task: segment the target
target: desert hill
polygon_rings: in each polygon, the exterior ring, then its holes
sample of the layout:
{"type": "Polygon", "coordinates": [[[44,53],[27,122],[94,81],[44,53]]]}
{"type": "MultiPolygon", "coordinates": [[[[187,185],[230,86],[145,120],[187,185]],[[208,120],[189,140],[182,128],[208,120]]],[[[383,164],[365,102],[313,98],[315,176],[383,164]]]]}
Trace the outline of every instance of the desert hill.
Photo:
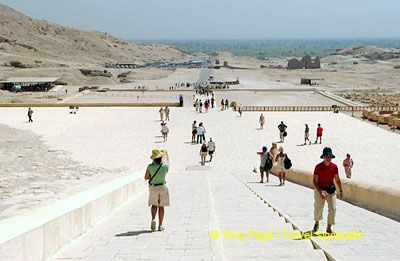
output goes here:
{"type": "Polygon", "coordinates": [[[146,46],[131,44],[123,40],[118,39],[106,33],[88,31],[84,31],[31,18],[7,6],[0,4],[0,58],[3,63],[13,59],[19,58],[23,60],[36,59],[42,58],[51,60],[79,62],[86,63],[99,63],[125,61],[129,61],[139,63],[154,61],[175,60],[181,60],[188,59],[188,56],[176,48],[160,45],[152,45],[146,46]]]}

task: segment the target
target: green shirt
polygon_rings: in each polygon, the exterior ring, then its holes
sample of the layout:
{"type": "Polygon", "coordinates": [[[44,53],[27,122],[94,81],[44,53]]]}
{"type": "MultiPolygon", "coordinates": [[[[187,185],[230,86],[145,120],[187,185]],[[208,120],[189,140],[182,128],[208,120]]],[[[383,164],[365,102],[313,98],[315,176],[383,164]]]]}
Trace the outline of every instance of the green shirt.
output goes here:
{"type": "MultiPolygon", "coordinates": [[[[161,167],[154,178],[151,182],[151,184],[160,184],[165,182],[165,178],[169,168],[168,164],[164,163],[163,162],[161,167]]],[[[150,174],[150,178],[152,177],[159,167],[161,165],[154,163],[150,164],[149,164],[147,168],[149,170],[150,174]]]]}

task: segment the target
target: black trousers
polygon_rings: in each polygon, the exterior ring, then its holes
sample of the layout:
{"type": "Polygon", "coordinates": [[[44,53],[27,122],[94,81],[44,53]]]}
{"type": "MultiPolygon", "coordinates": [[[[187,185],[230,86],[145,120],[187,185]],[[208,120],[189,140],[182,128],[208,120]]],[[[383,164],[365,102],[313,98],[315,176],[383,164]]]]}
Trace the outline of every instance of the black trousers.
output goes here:
{"type": "Polygon", "coordinates": [[[32,118],[33,117],[28,115],[29,119],[28,123],[29,122],[33,122],[32,118]]]}

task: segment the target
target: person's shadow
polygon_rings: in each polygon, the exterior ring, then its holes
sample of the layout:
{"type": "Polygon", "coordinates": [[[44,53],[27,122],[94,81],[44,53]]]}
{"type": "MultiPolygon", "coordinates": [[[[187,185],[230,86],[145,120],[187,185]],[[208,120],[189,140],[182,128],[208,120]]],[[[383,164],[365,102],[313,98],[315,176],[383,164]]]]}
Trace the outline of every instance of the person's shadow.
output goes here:
{"type": "Polygon", "coordinates": [[[115,237],[124,237],[137,236],[141,234],[154,233],[150,230],[140,230],[138,231],[131,231],[115,235],[115,237]]]}

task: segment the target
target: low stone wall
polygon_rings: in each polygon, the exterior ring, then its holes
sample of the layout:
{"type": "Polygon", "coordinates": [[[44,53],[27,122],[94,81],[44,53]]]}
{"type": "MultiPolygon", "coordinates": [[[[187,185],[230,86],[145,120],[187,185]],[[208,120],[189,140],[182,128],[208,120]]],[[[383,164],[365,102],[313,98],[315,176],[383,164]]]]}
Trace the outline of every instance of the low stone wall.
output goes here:
{"type": "Polygon", "coordinates": [[[145,190],[145,185],[143,177],[144,171],[129,176],[117,179],[102,185],[94,189],[78,194],[66,199],[32,211],[25,214],[0,221],[0,260],[44,260],[51,255],[74,239],[83,234],[86,230],[94,225],[108,215],[119,206],[134,196],[145,190]]]}
{"type": "Polygon", "coordinates": [[[121,103],[116,102],[114,103],[0,103],[0,108],[3,107],[9,108],[10,107],[22,107],[26,108],[30,107],[34,108],[35,107],[68,107],[72,106],[77,107],[161,107],[165,106],[172,107],[179,107],[179,102],[175,103],[121,103]]]}
{"type": "MultiPolygon", "coordinates": [[[[364,208],[381,214],[396,220],[400,220],[400,189],[396,190],[392,188],[370,184],[362,183],[357,183],[347,179],[341,179],[343,188],[344,198],[343,200],[350,203],[364,208]]],[[[287,180],[300,185],[314,189],[312,173],[307,173],[303,171],[293,170],[289,170],[287,173],[287,180]]],[[[272,172],[276,177],[275,166],[272,171],[272,172]]]]}

